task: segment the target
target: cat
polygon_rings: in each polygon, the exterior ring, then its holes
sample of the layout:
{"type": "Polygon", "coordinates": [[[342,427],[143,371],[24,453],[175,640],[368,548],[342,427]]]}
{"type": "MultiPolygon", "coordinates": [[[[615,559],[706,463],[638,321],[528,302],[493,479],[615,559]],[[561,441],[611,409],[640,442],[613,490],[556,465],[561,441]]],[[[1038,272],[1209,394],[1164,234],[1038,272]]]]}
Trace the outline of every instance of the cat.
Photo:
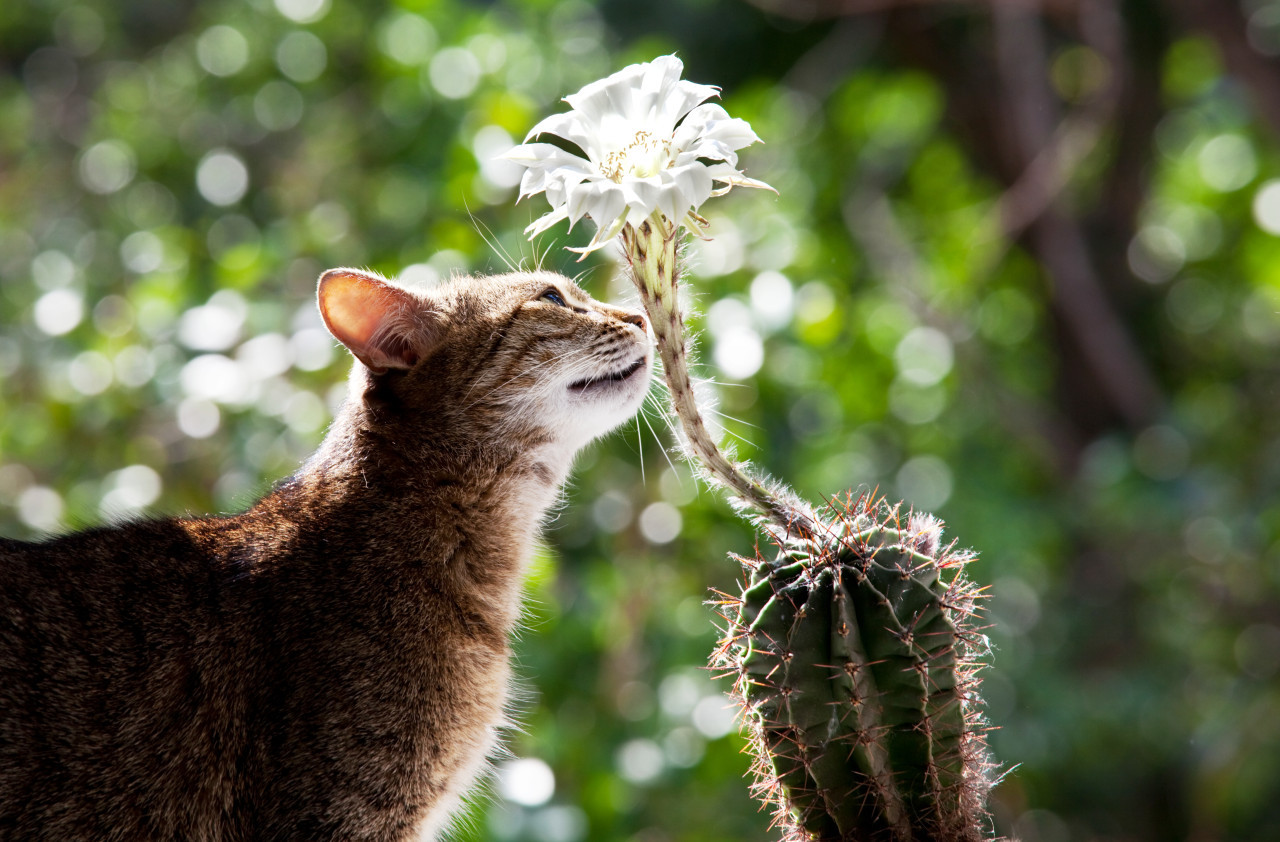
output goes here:
{"type": "Polygon", "coordinates": [[[540,523],[582,446],[633,416],[647,393],[653,353],[642,314],[596,302],[565,277],[543,271],[458,279],[421,291],[358,269],[334,269],[319,278],[318,305],[329,331],[355,356],[347,400],[317,451],[296,473],[241,515],[126,522],[30,544],[0,538],[0,840],[398,840],[435,838],[484,764],[504,717],[511,632],[519,616],[523,575],[540,523]]]}

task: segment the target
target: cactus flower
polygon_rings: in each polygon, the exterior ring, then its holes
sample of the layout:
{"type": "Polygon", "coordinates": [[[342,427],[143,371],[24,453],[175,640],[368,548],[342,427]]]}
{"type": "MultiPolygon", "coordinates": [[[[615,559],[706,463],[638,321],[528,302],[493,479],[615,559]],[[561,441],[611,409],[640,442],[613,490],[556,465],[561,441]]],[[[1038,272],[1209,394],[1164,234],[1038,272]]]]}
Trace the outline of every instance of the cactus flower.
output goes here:
{"type": "Polygon", "coordinates": [[[532,237],[560,221],[590,217],[598,228],[584,255],[616,238],[649,318],[685,456],[780,546],[778,558],[743,560],[747,576],[741,596],[720,599],[728,626],[712,663],[737,678],[735,689],[756,754],[757,794],[774,805],[788,842],[922,842],[979,842],[989,836],[985,799],[997,777],[986,750],[976,674],[988,647],[971,621],[980,592],[960,572],[971,556],[941,545],[941,522],[919,513],[900,521],[897,507],[849,495],[819,512],[784,485],[760,476],[721,451],[700,411],[688,367],[689,351],[678,288],[682,280],[679,249],[685,229],[699,235],[707,223],[697,212],[704,201],[735,186],[770,187],[739,172],[736,151],[759,140],[748,124],[709,102],[719,89],[680,80],[682,62],[667,56],[626,68],[565,98],[572,110],[540,121],[506,157],[525,166],[520,197],[544,192],[552,209],[525,231],[532,237]],[[537,142],[552,135],[561,143],[537,142]]]}
{"type": "Polygon", "coordinates": [[[698,409],[688,370],[685,330],[678,297],[678,247],[685,229],[700,235],[708,223],[697,212],[705,201],[738,186],[774,189],[739,172],[737,151],[760,140],[745,120],[730,117],[720,105],[706,101],[719,95],[719,88],[682,80],[683,63],[671,55],[625,68],[564,98],[571,110],[545,118],[530,130],[523,143],[501,156],[528,168],[522,177],[520,198],[544,193],[552,209],[525,229],[530,239],[565,218],[572,226],[586,215],[598,226],[588,246],[573,250],[585,256],[617,238],[650,320],[686,455],[710,481],[727,489],[734,500],[765,515],[781,534],[816,534],[809,507],[789,492],[750,475],[720,451],[698,409]]]}
{"type": "Polygon", "coordinates": [[[720,105],[705,101],[719,94],[719,88],[682,80],[683,63],[674,56],[662,56],[650,62],[631,65],[564,98],[572,110],[547,117],[532,128],[522,143],[502,157],[528,167],[522,178],[520,199],[543,192],[553,209],[530,225],[526,233],[533,237],[565,218],[572,225],[586,215],[598,226],[595,236],[585,248],[574,250],[585,254],[604,246],[629,225],[637,228],[656,212],[698,234],[706,223],[696,212],[708,198],[725,193],[735,185],[772,189],[766,184],[746,177],[737,168],[737,150],[760,140],[746,121],[730,117],[720,105]],[[582,156],[552,143],[530,141],[550,134],[578,147],[582,156]]]}

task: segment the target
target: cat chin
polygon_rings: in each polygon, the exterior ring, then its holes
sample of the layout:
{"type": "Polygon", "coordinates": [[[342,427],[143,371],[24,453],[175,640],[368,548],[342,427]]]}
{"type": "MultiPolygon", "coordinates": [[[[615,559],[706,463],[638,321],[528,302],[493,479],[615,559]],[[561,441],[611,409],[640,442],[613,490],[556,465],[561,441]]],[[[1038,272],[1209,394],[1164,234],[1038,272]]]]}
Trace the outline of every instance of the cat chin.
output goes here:
{"type": "Polygon", "coordinates": [[[562,419],[556,427],[580,442],[579,447],[607,433],[632,418],[639,409],[648,391],[652,366],[651,357],[647,355],[615,373],[594,380],[574,382],[563,389],[555,414],[562,419]]]}

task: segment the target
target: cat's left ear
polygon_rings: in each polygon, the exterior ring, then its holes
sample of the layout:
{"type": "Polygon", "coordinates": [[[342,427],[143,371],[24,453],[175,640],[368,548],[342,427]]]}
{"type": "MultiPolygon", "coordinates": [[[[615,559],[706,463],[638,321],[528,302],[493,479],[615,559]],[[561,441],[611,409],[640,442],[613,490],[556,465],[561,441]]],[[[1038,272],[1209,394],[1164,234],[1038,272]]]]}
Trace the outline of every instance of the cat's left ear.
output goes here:
{"type": "Polygon", "coordinates": [[[410,369],[439,344],[441,331],[439,315],[430,302],[375,275],[355,269],[340,268],[327,271],[320,277],[318,289],[319,310],[329,331],[374,373],[382,373],[391,368],[410,369]]]}

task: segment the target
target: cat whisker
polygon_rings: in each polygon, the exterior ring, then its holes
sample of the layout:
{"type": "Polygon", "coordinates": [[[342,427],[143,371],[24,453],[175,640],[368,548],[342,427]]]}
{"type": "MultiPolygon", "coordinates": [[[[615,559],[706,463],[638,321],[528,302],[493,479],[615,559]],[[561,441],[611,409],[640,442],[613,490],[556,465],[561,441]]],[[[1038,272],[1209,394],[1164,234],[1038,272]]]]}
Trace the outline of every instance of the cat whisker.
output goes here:
{"type": "Polygon", "coordinates": [[[636,416],[635,422],[637,442],[638,460],[641,476],[641,482],[642,486],[647,486],[647,481],[645,471],[645,462],[643,448],[643,440],[642,431],[640,425],[640,411],[636,416]]]}
{"type": "MultiPolygon", "coordinates": [[[[651,392],[640,411],[643,412],[650,398],[656,403],[655,410],[663,420],[673,440],[679,442],[681,433],[676,415],[670,410],[670,402],[661,400],[655,392],[651,392]]],[[[664,378],[655,376],[654,380],[657,384],[659,390],[667,388],[664,378]]]]}
{"type": "MultiPolygon", "coordinates": [[[[660,446],[660,449],[673,472],[677,469],[672,459],[668,448],[661,445],[661,439],[650,423],[643,404],[637,415],[638,420],[642,419],[660,446]]],[[[670,429],[674,434],[674,428],[670,429]]]]}
{"type": "MultiPolygon", "coordinates": [[[[721,419],[737,424],[759,430],[760,426],[721,411],[715,408],[707,401],[703,401],[700,410],[705,413],[714,415],[721,419]]],[[[749,439],[722,424],[721,427],[725,433],[754,448],[754,443],[749,439]]],[[[664,390],[669,394],[670,388],[663,378],[655,378],[658,384],[658,388],[664,390]]],[[[674,435],[676,431],[675,423],[672,419],[668,418],[668,423],[674,435]]]]}
{"type": "Polygon", "coordinates": [[[547,262],[547,258],[555,245],[552,243],[548,243],[545,249],[539,254],[537,251],[535,245],[535,256],[536,260],[535,265],[535,269],[539,271],[543,270],[547,262]]]}
{"type": "Polygon", "coordinates": [[[500,258],[509,272],[517,272],[520,268],[511,255],[501,244],[491,228],[481,220],[476,217],[469,207],[464,204],[467,213],[476,231],[493,253],[500,258]]]}
{"type": "MultiPolygon", "coordinates": [[[[573,355],[585,355],[591,353],[591,348],[574,348],[532,366],[503,382],[496,385],[484,395],[463,407],[464,411],[472,408],[485,400],[504,387],[542,367],[562,360],[573,355]]],[[[463,396],[464,400],[468,397],[478,383],[474,381],[463,396]]],[[[549,384],[537,384],[541,387],[545,385],[549,388],[549,384]]]]}
{"type": "Polygon", "coordinates": [[[532,257],[532,266],[530,270],[536,272],[547,271],[545,268],[548,262],[548,256],[552,253],[557,243],[555,239],[546,242],[545,248],[539,249],[539,240],[529,241],[533,252],[532,257]]]}
{"type": "MultiPolygon", "coordinates": [[[[559,382],[543,381],[532,384],[521,391],[517,399],[511,406],[518,408],[517,416],[527,410],[534,413],[538,405],[548,396],[561,387],[559,382]]],[[[585,357],[593,354],[592,349],[574,349],[528,369],[505,383],[496,386],[483,396],[465,407],[464,410],[487,399],[506,385],[522,377],[526,376],[537,368],[550,363],[561,361],[568,357],[574,356],[585,357]]],[[[579,373],[588,376],[594,372],[594,366],[574,366],[570,365],[566,374],[570,378],[579,373]]]]}
{"type": "MultiPolygon", "coordinates": [[[[691,375],[690,379],[696,385],[710,385],[718,387],[733,387],[744,388],[750,385],[745,383],[732,383],[722,382],[709,378],[702,378],[691,375]]],[[[753,427],[757,426],[731,416],[726,415],[713,408],[708,408],[708,410],[731,420],[753,427]]],[[[669,396],[670,388],[664,378],[654,377],[657,383],[659,388],[665,390],[669,396]]],[[[661,371],[655,371],[655,374],[661,374],[661,371]]]]}
{"type": "Polygon", "coordinates": [[[726,434],[735,438],[741,442],[751,447],[756,447],[750,439],[749,439],[727,427],[722,427],[722,428],[726,434]]]}
{"type": "Polygon", "coordinates": [[[746,383],[738,383],[718,380],[712,377],[703,377],[691,376],[691,380],[697,383],[714,385],[718,387],[745,388],[751,385],[746,383]]]}
{"type": "Polygon", "coordinates": [[[761,427],[746,421],[740,418],[720,411],[714,408],[709,407],[705,410],[725,420],[748,427],[759,430],[761,427]]]}

